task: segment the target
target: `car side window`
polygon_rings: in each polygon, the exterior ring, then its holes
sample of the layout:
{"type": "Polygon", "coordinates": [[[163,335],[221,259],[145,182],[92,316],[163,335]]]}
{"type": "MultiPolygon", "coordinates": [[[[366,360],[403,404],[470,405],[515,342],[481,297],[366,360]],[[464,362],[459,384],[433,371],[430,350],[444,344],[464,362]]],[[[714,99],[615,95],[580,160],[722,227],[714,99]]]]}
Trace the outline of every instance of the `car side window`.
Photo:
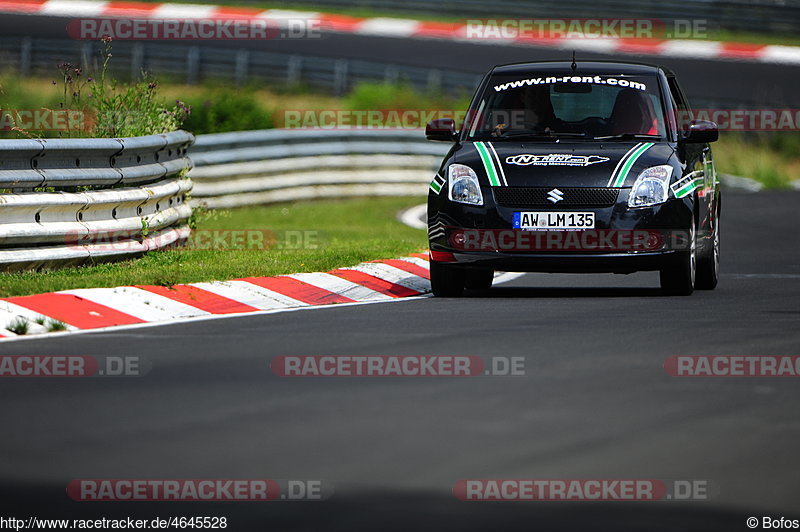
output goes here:
{"type": "Polygon", "coordinates": [[[677,123],[678,131],[684,131],[688,130],[688,125],[693,118],[691,109],[681,88],[678,84],[676,78],[672,77],[667,78],[669,84],[670,94],[677,108],[677,123]]]}

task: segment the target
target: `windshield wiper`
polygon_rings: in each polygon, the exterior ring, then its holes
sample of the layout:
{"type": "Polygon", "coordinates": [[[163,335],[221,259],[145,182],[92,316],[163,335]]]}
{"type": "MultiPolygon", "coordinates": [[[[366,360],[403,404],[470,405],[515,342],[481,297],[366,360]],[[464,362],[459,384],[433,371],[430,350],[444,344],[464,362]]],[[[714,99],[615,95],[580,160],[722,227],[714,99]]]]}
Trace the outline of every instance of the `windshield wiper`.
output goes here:
{"type": "Polygon", "coordinates": [[[613,140],[618,139],[622,140],[635,139],[658,139],[662,138],[661,135],[653,134],[646,134],[626,133],[614,135],[594,137],[593,141],[594,140],[613,140]]]}
{"type": "Polygon", "coordinates": [[[526,132],[517,132],[503,135],[498,138],[512,138],[525,137],[537,139],[540,138],[544,139],[559,138],[578,138],[585,137],[586,133],[557,132],[538,133],[526,132]]]}

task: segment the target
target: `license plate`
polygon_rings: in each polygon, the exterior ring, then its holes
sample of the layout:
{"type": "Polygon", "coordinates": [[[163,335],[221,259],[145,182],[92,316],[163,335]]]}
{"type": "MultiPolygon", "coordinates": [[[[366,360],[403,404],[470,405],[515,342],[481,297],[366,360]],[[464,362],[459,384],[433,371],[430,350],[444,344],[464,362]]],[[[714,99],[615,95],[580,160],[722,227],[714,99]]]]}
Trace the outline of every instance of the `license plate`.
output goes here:
{"type": "Polygon", "coordinates": [[[591,212],[515,212],[513,218],[513,227],[525,230],[577,230],[594,229],[595,225],[595,213],[591,212]]]}

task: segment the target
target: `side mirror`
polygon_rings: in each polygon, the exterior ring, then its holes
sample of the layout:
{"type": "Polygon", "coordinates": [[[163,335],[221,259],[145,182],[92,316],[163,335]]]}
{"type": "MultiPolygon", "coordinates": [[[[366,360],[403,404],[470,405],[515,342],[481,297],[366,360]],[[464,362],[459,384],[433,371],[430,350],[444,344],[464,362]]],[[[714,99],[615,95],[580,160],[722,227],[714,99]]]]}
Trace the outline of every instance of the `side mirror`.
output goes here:
{"type": "Polygon", "coordinates": [[[437,141],[444,141],[451,142],[455,140],[457,135],[456,132],[454,119],[449,118],[443,118],[430,121],[426,126],[425,134],[428,140],[437,141]]]}
{"type": "Polygon", "coordinates": [[[719,134],[717,124],[713,122],[704,120],[692,120],[689,124],[683,139],[687,143],[709,143],[717,141],[719,137],[719,134]]]}

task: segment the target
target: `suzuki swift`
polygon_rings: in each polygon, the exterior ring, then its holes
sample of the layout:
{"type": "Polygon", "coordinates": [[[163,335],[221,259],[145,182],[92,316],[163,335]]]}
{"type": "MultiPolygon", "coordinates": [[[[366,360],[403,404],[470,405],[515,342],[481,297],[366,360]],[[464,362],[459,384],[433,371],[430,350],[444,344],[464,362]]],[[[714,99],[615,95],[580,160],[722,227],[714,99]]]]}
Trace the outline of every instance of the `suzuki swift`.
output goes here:
{"type": "Polygon", "coordinates": [[[709,143],[719,138],[715,123],[692,119],[690,106],[674,74],[663,67],[630,63],[573,61],[514,64],[495,67],[482,79],[458,132],[452,119],[433,120],[426,128],[427,139],[454,143],[429,187],[428,225],[432,292],[437,296],[459,296],[466,289],[489,289],[495,271],[625,273],[659,270],[662,290],[671,295],[690,295],[694,289],[714,289],[718,281],[720,246],[720,191],[709,143]]]}

